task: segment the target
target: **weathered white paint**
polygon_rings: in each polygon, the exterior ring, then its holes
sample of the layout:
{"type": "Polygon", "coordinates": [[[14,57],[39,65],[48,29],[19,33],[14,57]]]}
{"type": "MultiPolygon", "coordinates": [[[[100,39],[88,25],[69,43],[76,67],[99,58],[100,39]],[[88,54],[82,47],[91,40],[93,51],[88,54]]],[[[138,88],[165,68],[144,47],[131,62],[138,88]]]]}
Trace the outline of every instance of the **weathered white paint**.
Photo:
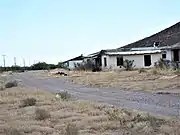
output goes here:
{"type": "Polygon", "coordinates": [[[173,59],[173,52],[170,50],[166,50],[166,59],[172,61],[173,59]]]}
{"type": "MultiPolygon", "coordinates": [[[[127,55],[123,56],[123,60],[127,59],[128,60],[134,60],[135,69],[136,68],[148,68],[153,67],[155,62],[157,62],[161,57],[162,59],[162,54],[160,53],[156,53],[158,54],[144,54],[147,55],[151,55],[151,66],[145,66],[144,63],[144,55],[127,55]]],[[[119,56],[113,56],[103,55],[101,59],[102,61],[102,69],[120,69],[119,65],[118,67],[117,64],[117,57],[119,56]],[[104,57],[108,58],[107,59],[107,65],[105,68],[104,63],[104,57]]]]}
{"type": "Polygon", "coordinates": [[[75,67],[75,65],[74,67],[75,63],[82,63],[84,61],[82,60],[78,60],[74,61],[69,61],[68,68],[70,69],[74,69],[75,67]]]}
{"type": "MultiPolygon", "coordinates": [[[[166,51],[166,59],[172,61],[174,60],[174,55],[173,50],[169,50],[171,49],[167,50],[166,51]]],[[[180,48],[178,52],[179,52],[179,61],[180,59],[180,48]]]]}
{"type": "Polygon", "coordinates": [[[144,66],[144,55],[126,55],[128,56],[124,56],[123,59],[123,60],[127,59],[128,60],[134,60],[135,69],[136,68],[143,68],[144,66]]]}

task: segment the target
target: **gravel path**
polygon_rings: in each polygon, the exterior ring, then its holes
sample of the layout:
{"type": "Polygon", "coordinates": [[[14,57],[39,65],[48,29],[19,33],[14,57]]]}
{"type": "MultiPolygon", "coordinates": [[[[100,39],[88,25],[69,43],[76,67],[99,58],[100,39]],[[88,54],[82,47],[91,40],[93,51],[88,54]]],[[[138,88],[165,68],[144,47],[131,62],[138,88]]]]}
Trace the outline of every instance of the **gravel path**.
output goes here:
{"type": "Polygon", "coordinates": [[[101,102],[110,104],[118,107],[122,107],[126,108],[135,109],[148,112],[156,115],[169,116],[179,116],[180,111],[179,102],[180,96],[170,95],[163,95],[155,94],[144,92],[133,92],[110,88],[89,88],[85,86],[81,85],[77,85],[69,83],[64,79],[56,78],[39,78],[37,77],[40,72],[28,72],[24,73],[18,74],[13,75],[14,78],[19,79],[20,79],[25,86],[30,87],[34,87],[50,91],[55,92],[66,90],[74,96],[79,99],[83,99],[101,102]]]}

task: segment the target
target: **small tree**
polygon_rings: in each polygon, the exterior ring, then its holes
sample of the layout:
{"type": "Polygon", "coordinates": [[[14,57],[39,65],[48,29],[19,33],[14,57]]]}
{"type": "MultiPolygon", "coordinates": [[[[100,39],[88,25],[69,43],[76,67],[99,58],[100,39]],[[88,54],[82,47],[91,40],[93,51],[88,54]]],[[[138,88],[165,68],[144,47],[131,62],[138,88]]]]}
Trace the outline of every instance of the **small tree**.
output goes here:
{"type": "Polygon", "coordinates": [[[127,71],[133,70],[132,69],[136,66],[132,63],[134,63],[134,60],[130,60],[126,59],[125,61],[124,59],[123,66],[126,70],[127,71]]]}

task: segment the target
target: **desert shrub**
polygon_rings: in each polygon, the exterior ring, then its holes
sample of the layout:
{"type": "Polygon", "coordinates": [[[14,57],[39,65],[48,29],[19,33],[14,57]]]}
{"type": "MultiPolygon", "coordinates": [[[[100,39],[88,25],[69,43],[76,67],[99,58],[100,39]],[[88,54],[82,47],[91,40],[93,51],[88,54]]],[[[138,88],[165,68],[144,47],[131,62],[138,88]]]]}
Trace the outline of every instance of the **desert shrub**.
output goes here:
{"type": "Polygon", "coordinates": [[[22,107],[33,106],[36,104],[36,99],[34,98],[28,98],[23,100],[22,99],[20,106],[18,107],[22,107]]]}
{"type": "Polygon", "coordinates": [[[123,66],[126,70],[127,71],[131,70],[136,66],[132,63],[134,63],[134,60],[126,60],[128,59],[124,60],[123,65],[123,66]]]}
{"type": "Polygon", "coordinates": [[[161,58],[161,59],[156,62],[155,62],[154,66],[157,68],[164,69],[166,69],[170,67],[169,62],[170,64],[170,61],[164,60],[161,58]]]}
{"type": "Polygon", "coordinates": [[[140,68],[138,71],[139,73],[143,73],[147,72],[144,68],[140,68]]]}
{"type": "Polygon", "coordinates": [[[11,81],[10,81],[5,84],[5,88],[9,88],[16,87],[18,86],[18,82],[15,80],[11,81]]]}
{"type": "Polygon", "coordinates": [[[17,129],[13,128],[8,128],[10,129],[6,129],[5,132],[6,135],[22,135],[24,134],[17,129]]]}
{"type": "Polygon", "coordinates": [[[151,74],[157,75],[159,71],[155,68],[153,68],[151,72],[153,73],[151,74]]]}
{"type": "Polygon", "coordinates": [[[88,70],[93,70],[95,66],[95,65],[92,60],[89,60],[85,61],[81,63],[74,63],[75,70],[85,70],[83,71],[88,70]]]}
{"type": "Polygon", "coordinates": [[[179,77],[180,73],[180,69],[176,69],[174,72],[174,74],[178,75],[179,77]]]}
{"type": "Polygon", "coordinates": [[[62,100],[68,100],[72,97],[71,96],[67,91],[63,91],[56,94],[59,95],[62,100]]]}
{"type": "Polygon", "coordinates": [[[171,68],[171,69],[175,70],[180,68],[178,62],[171,61],[167,60],[163,60],[161,57],[161,59],[156,62],[155,62],[154,66],[157,68],[162,69],[167,69],[171,68]]]}
{"type": "Polygon", "coordinates": [[[0,86],[0,91],[4,91],[5,90],[5,86],[0,86]]]}
{"type": "Polygon", "coordinates": [[[50,113],[44,109],[38,109],[40,108],[36,109],[35,114],[35,119],[38,120],[44,120],[50,118],[50,113]]]}
{"type": "Polygon", "coordinates": [[[180,68],[180,66],[178,62],[172,62],[171,65],[172,69],[175,70],[179,70],[180,68]]]}
{"type": "Polygon", "coordinates": [[[68,124],[65,129],[65,135],[78,135],[78,129],[75,124],[68,124]]]}
{"type": "Polygon", "coordinates": [[[106,113],[106,115],[108,115],[109,120],[118,120],[119,118],[120,113],[118,109],[110,109],[105,111],[106,113]]]}

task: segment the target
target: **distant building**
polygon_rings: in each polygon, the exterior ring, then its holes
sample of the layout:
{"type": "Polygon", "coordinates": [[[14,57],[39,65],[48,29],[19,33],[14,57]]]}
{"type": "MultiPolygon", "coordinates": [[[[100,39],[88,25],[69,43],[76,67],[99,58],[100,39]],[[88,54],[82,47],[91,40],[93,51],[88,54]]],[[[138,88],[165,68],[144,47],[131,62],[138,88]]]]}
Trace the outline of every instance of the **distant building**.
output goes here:
{"type": "Polygon", "coordinates": [[[81,56],[78,56],[74,58],[67,60],[61,63],[61,64],[65,65],[68,69],[74,69],[76,64],[78,63],[82,63],[84,58],[83,55],[79,55],[81,56]]]}

